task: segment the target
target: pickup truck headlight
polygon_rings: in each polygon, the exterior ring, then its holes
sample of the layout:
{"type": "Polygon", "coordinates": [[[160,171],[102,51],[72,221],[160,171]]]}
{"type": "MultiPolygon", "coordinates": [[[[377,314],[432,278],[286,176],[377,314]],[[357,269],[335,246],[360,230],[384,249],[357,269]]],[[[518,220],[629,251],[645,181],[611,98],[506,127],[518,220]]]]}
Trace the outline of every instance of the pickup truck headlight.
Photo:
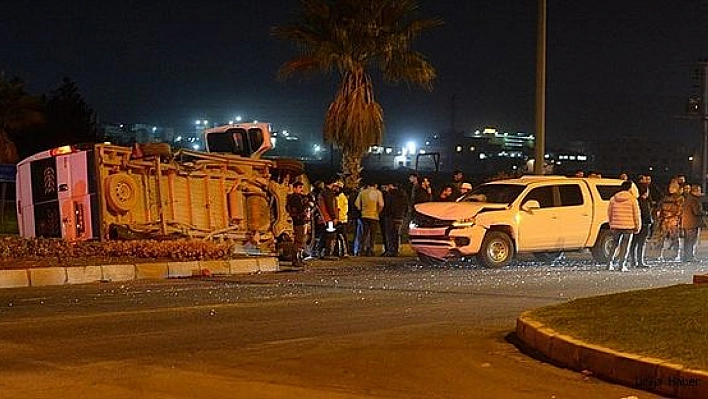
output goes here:
{"type": "Polygon", "coordinates": [[[452,227],[455,228],[466,228],[474,226],[476,223],[475,217],[471,217],[473,218],[469,218],[458,220],[452,223],[452,227]]]}

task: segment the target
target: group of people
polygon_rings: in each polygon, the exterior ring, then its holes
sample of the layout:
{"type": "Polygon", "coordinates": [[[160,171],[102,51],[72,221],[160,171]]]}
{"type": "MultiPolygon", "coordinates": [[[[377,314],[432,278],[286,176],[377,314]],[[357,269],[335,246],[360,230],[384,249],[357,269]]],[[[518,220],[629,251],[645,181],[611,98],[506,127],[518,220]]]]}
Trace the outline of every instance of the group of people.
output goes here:
{"type": "Polygon", "coordinates": [[[453,201],[471,190],[473,185],[466,181],[463,172],[458,170],[453,173],[452,181],[441,189],[439,193],[434,194],[429,178],[413,173],[409,174],[410,191],[394,182],[380,185],[370,181],[356,189],[347,189],[341,181],[333,179],[325,182],[320,181],[313,183],[312,192],[305,194],[303,182],[295,182],[292,186],[292,193],[288,195],[286,208],[293,222],[294,232],[293,243],[294,247],[293,266],[301,267],[307,258],[335,259],[351,255],[358,256],[375,256],[374,238],[378,229],[383,245],[383,252],[379,256],[398,257],[403,224],[413,205],[423,202],[436,201],[453,201]]]}
{"type": "Polygon", "coordinates": [[[416,172],[409,174],[409,181],[411,185],[410,200],[411,204],[434,201],[443,202],[450,202],[455,201],[462,196],[468,193],[473,188],[471,183],[467,182],[463,172],[459,170],[454,170],[451,183],[443,185],[438,195],[434,195],[431,183],[429,177],[422,177],[416,172]]]}
{"type": "Polygon", "coordinates": [[[608,210],[610,228],[613,235],[612,248],[608,262],[608,269],[626,271],[631,267],[648,267],[645,255],[646,245],[650,238],[659,252],[658,262],[670,260],[685,262],[694,262],[704,214],[700,198],[702,194],[700,185],[692,185],[686,182],[685,176],[680,175],[671,179],[664,193],[654,187],[649,175],[640,175],[637,180],[635,192],[633,183],[623,175],[624,182],[620,190],[610,200],[608,210]],[[668,259],[668,253],[677,253],[672,259],[668,259]]]}
{"type": "Polygon", "coordinates": [[[310,258],[335,259],[342,257],[348,257],[350,253],[356,256],[374,256],[374,238],[377,230],[380,230],[383,243],[384,251],[380,256],[399,256],[401,229],[409,207],[409,196],[396,182],[380,185],[370,182],[355,190],[346,190],[342,181],[331,180],[326,182],[316,182],[310,194],[303,193],[303,182],[293,183],[293,192],[288,195],[286,208],[293,221],[294,229],[294,247],[293,266],[302,266],[305,259],[310,258]],[[353,241],[349,240],[349,235],[353,233],[353,241]]]}

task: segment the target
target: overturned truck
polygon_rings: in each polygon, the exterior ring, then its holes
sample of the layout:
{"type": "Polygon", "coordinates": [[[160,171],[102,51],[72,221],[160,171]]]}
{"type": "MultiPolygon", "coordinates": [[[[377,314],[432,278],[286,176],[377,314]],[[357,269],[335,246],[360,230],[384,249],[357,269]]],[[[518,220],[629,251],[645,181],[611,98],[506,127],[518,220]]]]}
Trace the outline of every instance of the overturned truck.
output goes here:
{"type": "Polygon", "coordinates": [[[268,160],[260,157],[272,147],[271,131],[268,123],[243,123],[223,126],[204,130],[205,152],[182,149],[174,151],[166,143],[152,143],[126,147],[106,143],[61,147],[36,154],[21,161],[17,167],[17,207],[20,235],[24,237],[56,237],[72,241],[121,239],[186,237],[200,239],[226,240],[250,250],[273,255],[287,253],[292,235],[292,224],[285,207],[289,186],[304,170],[302,163],[295,160],[268,160]]]}

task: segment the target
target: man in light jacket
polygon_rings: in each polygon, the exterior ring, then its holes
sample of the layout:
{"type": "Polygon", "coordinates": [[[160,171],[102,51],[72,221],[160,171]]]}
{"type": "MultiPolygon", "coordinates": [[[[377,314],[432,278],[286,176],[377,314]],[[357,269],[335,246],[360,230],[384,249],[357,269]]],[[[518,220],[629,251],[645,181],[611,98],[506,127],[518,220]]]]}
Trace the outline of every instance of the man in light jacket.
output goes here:
{"type": "Polygon", "coordinates": [[[632,192],[632,181],[623,181],[621,188],[610,200],[608,208],[608,216],[610,228],[614,236],[612,248],[608,262],[608,270],[614,270],[617,266],[623,271],[628,271],[627,262],[628,255],[633,235],[640,232],[641,228],[641,214],[637,198],[632,192]]]}

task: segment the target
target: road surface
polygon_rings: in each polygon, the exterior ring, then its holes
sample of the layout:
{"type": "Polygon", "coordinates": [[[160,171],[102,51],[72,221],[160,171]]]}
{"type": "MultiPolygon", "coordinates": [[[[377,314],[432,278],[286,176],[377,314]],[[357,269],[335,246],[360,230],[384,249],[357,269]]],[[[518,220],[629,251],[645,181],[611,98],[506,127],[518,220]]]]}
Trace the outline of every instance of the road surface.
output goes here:
{"type": "Polygon", "coordinates": [[[694,272],[705,273],[708,266],[700,263],[688,265],[672,264],[627,273],[609,272],[581,256],[555,265],[521,262],[501,270],[486,270],[473,266],[424,267],[409,259],[353,258],[339,262],[318,261],[303,271],[239,276],[0,290],[0,399],[29,398],[497,398],[658,398],[654,394],[615,385],[547,364],[523,354],[509,341],[517,316],[525,310],[591,295],[691,282],[694,272]]]}

